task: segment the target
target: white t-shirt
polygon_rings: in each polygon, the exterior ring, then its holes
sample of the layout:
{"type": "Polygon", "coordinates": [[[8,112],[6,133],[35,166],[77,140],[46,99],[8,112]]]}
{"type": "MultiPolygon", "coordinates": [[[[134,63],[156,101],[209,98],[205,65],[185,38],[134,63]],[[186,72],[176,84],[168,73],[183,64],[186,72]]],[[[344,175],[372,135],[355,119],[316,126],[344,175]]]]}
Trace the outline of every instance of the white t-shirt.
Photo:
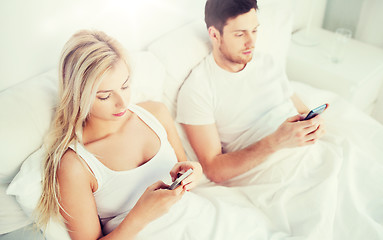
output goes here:
{"type": "Polygon", "coordinates": [[[259,53],[255,53],[252,60],[246,66],[242,71],[236,73],[228,72],[217,65],[212,54],[208,55],[192,72],[181,88],[178,95],[177,108],[177,116],[176,120],[181,123],[192,125],[206,125],[215,123],[219,134],[224,152],[232,152],[243,148],[271,133],[287,118],[298,113],[290,99],[293,92],[282,67],[276,65],[270,56],[259,53]]]}

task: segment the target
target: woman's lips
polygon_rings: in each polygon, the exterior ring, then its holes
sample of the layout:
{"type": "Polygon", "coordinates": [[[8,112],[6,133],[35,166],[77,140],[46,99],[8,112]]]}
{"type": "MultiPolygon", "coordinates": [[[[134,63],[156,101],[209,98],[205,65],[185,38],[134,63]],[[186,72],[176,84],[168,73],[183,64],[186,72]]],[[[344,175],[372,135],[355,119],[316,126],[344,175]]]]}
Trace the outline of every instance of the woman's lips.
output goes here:
{"type": "Polygon", "coordinates": [[[116,114],[113,114],[114,116],[119,117],[123,116],[126,112],[128,110],[125,110],[121,112],[116,114]]]}
{"type": "Polygon", "coordinates": [[[246,50],[248,51],[244,51],[243,54],[248,55],[252,53],[252,50],[246,50]]]}

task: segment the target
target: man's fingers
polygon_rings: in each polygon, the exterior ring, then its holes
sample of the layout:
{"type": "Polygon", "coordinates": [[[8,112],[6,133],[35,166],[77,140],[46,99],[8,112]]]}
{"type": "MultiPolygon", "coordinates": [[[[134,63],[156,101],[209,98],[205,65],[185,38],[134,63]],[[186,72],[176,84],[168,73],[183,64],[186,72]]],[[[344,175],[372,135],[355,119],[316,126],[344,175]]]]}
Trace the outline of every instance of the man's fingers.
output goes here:
{"type": "Polygon", "coordinates": [[[303,119],[303,116],[298,114],[298,115],[293,116],[287,119],[288,122],[295,122],[299,121],[303,119]]]}

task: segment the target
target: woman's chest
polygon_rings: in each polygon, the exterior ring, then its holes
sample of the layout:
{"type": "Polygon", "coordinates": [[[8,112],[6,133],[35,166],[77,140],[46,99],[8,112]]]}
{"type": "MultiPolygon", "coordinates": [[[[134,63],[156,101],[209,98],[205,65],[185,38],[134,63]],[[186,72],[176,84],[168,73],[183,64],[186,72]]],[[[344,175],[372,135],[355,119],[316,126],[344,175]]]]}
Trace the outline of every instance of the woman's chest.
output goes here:
{"type": "Polygon", "coordinates": [[[132,128],[126,129],[122,132],[106,139],[96,145],[90,146],[88,149],[98,160],[111,170],[118,171],[124,171],[136,168],[144,164],[155,156],[159,151],[161,147],[161,140],[154,131],[146,126],[139,125],[132,128]]]}

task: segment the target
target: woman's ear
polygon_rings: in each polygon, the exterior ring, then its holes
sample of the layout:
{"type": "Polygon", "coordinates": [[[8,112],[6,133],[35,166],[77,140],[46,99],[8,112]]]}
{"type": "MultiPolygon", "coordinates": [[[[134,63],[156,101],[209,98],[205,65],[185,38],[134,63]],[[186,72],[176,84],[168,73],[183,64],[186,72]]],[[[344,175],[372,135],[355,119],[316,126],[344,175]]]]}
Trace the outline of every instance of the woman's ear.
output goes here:
{"type": "Polygon", "coordinates": [[[215,26],[210,26],[208,29],[208,33],[213,45],[218,45],[218,44],[220,41],[220,36],[221,38],[219,30],[214,27],[215,26]]]}

